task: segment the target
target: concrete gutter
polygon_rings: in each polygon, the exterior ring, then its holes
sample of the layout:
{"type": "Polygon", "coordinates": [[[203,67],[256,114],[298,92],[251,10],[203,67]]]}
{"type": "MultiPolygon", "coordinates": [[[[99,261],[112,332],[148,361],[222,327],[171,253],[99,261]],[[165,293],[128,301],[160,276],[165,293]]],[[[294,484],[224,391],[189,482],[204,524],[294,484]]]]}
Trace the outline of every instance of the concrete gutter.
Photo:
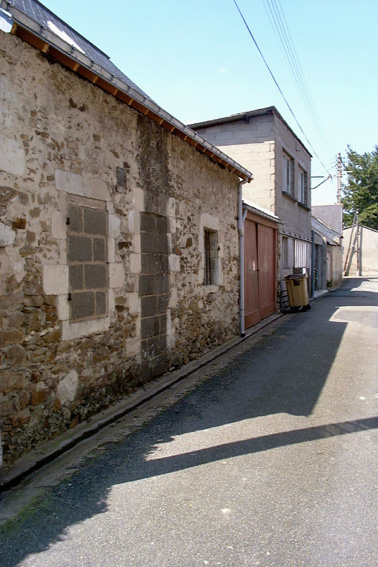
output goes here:
{"type": "Polygon", "coordinates": [[[126,399],[112,405],[89,420],[78,425],[72,430],[68,430],[59,437],[44,444],[19,459],[9,471],[4,471],[0,476],[0,493],[19,485],[27,477],[77,445],[81,442],[93,436],[101,430],[122,418],[136,409],[141,407],[166,390],[171,388],[195,372],[204,367],[242,343],[255,335],[281,317],[282,313],[276,313],[246,331],[244,336],[238,336],[208,353],[199,359],[191,362],[182,368],[164,375],[140,389],[126,399]]]}

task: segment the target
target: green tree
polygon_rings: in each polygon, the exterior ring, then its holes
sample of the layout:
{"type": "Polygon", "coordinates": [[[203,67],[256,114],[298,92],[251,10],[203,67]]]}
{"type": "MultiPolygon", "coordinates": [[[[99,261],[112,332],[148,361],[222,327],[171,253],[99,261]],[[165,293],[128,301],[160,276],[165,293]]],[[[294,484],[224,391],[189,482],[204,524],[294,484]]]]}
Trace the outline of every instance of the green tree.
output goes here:
{"type": "Polygon", "coordinates": [[[347,153],[347,164],[345,168],[349,179],[343,189],[344,222],[347,226],[352,224],[354,214],[358,211],[359,217],[359,222],[368,227],[378,230],[378,146],[375,146],[374,150],[360,155],[348,146],[347,153]]]}

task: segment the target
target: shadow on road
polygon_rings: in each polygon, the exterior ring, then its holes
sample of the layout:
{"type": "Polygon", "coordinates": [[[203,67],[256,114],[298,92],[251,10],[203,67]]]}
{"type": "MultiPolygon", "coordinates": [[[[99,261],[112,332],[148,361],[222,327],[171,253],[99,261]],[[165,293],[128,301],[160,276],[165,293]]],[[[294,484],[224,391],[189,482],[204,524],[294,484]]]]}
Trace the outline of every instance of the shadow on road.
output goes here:
{"type": "MultiPolygon", "coordinates": [[[[107,451],[89,462],[69,480],[51,491],[35,510],[29,509],[27,515],[5,526],[0,536],[0,554],[2,567],[16,567],[26,556],[44,551],[56,542],[64,540],[70,527],[108,510],[107,499],[113,486],[167,474],[212,462],[334,436],[348,435],[378,428],[378,417],[367,417],[294,430],[269,434],[203,448],[194,448],[188,452],[156,458],[150,458],[160,444],[167,444],[183,434],[206,430],[249,419],[280,413],[286,413],[298,416],[309,416],[316,405],[336,356],[348,322],[336,319],[335,314],[361,307],[378,306],[377,294],[361,286],[366,280],[350,280],[339,289],[313,304],[311,311],[291,317],[272,334],[267,334],[258,344],[247,350],[215,376],[206,381],[188,396],[159,416],[151,424],[124,441],[108,447],[107,451]]],[[[360,324],[378,326],[376,314],[373,318],[361,318],[360,324]]]]}

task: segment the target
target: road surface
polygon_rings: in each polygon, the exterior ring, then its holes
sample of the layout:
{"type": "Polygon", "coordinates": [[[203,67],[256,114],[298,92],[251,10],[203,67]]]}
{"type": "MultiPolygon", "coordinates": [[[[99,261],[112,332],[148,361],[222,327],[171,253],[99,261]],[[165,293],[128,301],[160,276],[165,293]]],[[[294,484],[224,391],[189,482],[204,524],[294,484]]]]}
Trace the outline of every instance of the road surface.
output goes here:
{"type": "MultiPolygon", "coordinates": [[[[31,502],[11,521],[2,526],[0,536],[0,567],[212,567],[271,566],[278,567],[378,567],[378,278],[350,278],[337,290],[314,302],[310,311],[281,318],[280,324],[251,344],[247,343],[212,372],[200,371],[209,378],[171,407],[167,407],[152,421],[129,436],[104,443],[73,468],[73,473],[55,486],[48,487],[48,470],[43,497],[31,502]]],[[[14,492],[0,500],[0,507],[10,505],[14,492]]],[[[35,482],[43,483],[43,471],[35,482]]]]}

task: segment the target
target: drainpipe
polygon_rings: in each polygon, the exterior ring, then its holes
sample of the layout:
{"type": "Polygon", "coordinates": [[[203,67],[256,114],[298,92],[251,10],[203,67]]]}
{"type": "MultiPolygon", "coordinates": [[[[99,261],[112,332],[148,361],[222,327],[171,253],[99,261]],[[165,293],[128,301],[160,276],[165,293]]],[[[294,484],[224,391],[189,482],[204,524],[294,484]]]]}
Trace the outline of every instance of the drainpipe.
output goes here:
{"type": "Polygon", "coordinates": [[[244,222],[247,214],[247,210],[243,210],[242,187],[248,180],[244,180],[239,183],[238,190],[238,222],[239,244],[240,270],[240,291],[239,306],[240,328],[240,334],[242,337],[245,336],[245,305],[244,276],[244,222]]]}
{"type": "Polygon", "coordinates": [[[315,234],[314,230],[311,230],[311,289],[310,291],[311,297],[314,297],[315,285],[315,234]]]}

